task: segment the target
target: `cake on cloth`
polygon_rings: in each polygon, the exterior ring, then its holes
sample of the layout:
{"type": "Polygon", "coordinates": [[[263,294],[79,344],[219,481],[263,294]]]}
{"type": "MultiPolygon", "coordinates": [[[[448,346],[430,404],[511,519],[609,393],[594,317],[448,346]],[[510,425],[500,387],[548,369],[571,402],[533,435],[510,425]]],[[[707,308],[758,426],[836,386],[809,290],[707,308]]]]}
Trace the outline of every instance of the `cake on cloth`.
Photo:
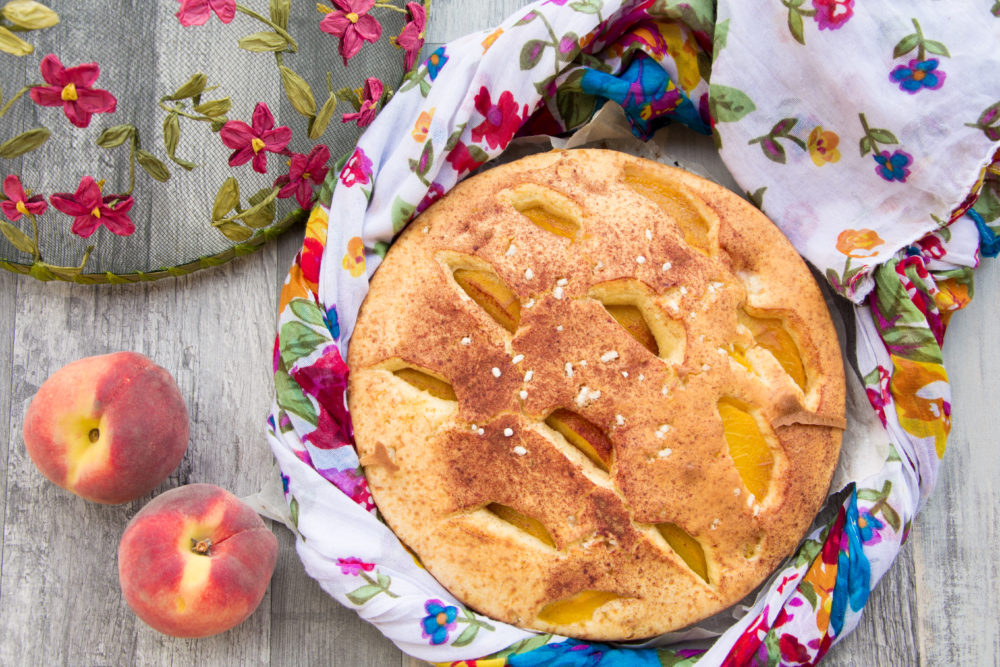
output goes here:
{"type": "Polygon", "coordinates": [[[730,191],[681,170],[613,151],[577,150],[540,154],[489,170],[463,182],[409,225],[376,272],[351,341],[349,401],[357,446],[376,506],[391,528],[441,583],[470,606],[491,617],[523,627],[596,640],[647,638],[691,624],[735,603],[762,581],[794,549],[824,500],[839,451],[844,411],[844,380],[839,345],[822,296],[806,266],[786,239],[760,212],[730,191]]]}

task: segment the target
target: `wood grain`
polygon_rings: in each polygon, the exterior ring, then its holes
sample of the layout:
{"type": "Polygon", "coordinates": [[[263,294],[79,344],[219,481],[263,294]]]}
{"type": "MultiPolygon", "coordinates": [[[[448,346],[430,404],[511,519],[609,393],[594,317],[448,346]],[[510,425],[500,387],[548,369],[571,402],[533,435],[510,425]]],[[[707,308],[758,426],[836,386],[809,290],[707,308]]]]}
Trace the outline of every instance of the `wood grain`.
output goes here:
{"type": "MultiPolygon", "coordinates": [[[[244,664],[414,667],[425,663],[408,658],[365,622],[327,596],[302,570],[290,531],[276,526],[281,556],[267,599],[247,622],[227,634],[203,640],[177,640],[160,635],[137,620],[120,597],[116,572],[116,548],[122,529],[145,499],[115,508],[89,504],[45,482],[25,455],[20,430],[27,404],[41,382],[63,364],[84,356],[125,348],[144,352],[173,373],[188,401],[193,426],[189,450],[180,468],[158,491],[195,481],[217,483],[243,496],[259,489],[272,463],[262,432],[272,393],[269,364],[274,333],[276,294],[302,239],[301,228],[260,252],[221,268],[187,278],[148,285],[95,288],[42,283],[0,272],[0,423],[7,433],[0,456],[0,503],[4,526],[0,558],[0,665],[244,664]]],[[[824,665],[996,664],[1000,651],[1000,567],[997,563],[1000,462],[991,443],[1000,421],[989,395],[1000,372],[1000,358],[991,342],[999,326],[1000,268],[990,259],[977,273],[977,296],[967,311],[956,315],[948,335],[946,356],[953,384],[954,428],[938,488],[917,520],[907,546],[874,593],[858,630],[832,649],[824,665]]],[[[428,48],[499,22],[525,1],[493,0],[471,4],[460,0],[435,0],[427,30],[428,48]]],[[[700,163],[712,176],[727,176],[709,140],[681,130],[671,131],[670,146],[680,160],[700,163]]]]}

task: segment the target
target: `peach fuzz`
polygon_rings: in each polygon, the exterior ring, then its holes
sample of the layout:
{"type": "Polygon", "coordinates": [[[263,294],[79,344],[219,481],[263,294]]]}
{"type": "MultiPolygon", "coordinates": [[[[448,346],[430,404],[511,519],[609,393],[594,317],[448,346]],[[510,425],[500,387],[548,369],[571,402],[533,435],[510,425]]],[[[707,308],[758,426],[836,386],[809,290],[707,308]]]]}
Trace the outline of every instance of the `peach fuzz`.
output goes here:
{"type": "Polygon", "coordinates": [[[140,510],[127,526],[119,546],[119,578],[126,602],[143,621],[164,634],[179,637],[202,637],[221,633],[245,621],[261,602],[276,564],[278,546],[276,538],[252,509],[228,491],[210,484],[191,484],[163,493],[140,510]]]}
{"type": "Polygon", "coordinates": [[[88,500],[109,504],[124,503],[140,497],[154,489],[178,466],[186,451],[189,434],[188,411],[176,383],[168,372],[141,354],[129,351],[80,359],[59,369],[44,382],[30,403],[26,414],[23,435],[27,452],[38,469],[52,482],[88,500]]]}

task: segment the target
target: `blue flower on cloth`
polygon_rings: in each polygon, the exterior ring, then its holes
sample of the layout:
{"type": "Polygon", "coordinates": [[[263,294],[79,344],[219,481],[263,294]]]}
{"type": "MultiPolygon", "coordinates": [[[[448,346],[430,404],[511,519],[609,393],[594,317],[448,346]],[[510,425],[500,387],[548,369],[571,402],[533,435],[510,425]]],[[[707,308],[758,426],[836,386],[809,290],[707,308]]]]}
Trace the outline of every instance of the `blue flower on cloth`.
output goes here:
{"type": "Polygon", "coordinates": [[[448,641],[449,632],[455,628],[458,611],[456,607],[447,605],[442,601],[437,599],[430,599],[425,604],[425,610],[428,615],[421,620],[422,630],[422,637],[430,639],[430,644],[439,645],[448,641]]]}
{"type": "Polygon", "coordinates": [[[447,62],[449,58],[446,54],[446,46],[442,46],[431,53],[426,62],[427,69],[429,76],[432,81],[437,77],[440,71],[447,62]]]}
{"type": "Polygon", "coordinates": [[[905,182],[910,173],[909,165],[912,164],[912,156],[901,150],[896,150],[891,153],[886,150],[875,154],[874,159],[877,164],[875,170],[877,174],[887,181],[894,181],[905,182]]]}
{"type": "Polygon", "coordinates": [[[881,536],[878,531],[884,527],[884,523],[869,511],[869,510],[865,510],[860,513],[857,523],[862,541],[865,545],[878,544],[881,540],[881,536]]]}
{"type": "Polygon", "coordinates": [[[576,640],[567,640],[562,642],[546,644],[527,653],[510,655],[507,659],[510,667],[608,667],[660,667],[661,663],[654,649],[618,649],[606,645],[582,643],[576,640]]]}
{"type": "Polygon", "coordinates": [[[889,76],[890,80],[899,84],[900,89],[905,91],[912,95],[923,89],[936,90],[942,87],[946,77],[946,73],[942,71],[937,71],[939,60],[935,58],[922,61],[912,58],[907,65],[900,65],[893,69],[889,76]]]}
{"type": "Polygon", "coordinates": [[[683,91],[674,84],[669,75],[660,65],[646,55],[638,53],[626,70],[617,76],[590,69],[586,69],[580,83],[583,92],[600,98],[613,100],[622,106],[629,120],[634,135],[645,140],[658,129],[672,120],[678,121],[703,134],[708,134],[710,130],[701,118],[695,106],[683,91]]]}
{"type": "Polygon", "coordinates": [[[830,615],[831,625],[835,635],[839,635],[843,629],[848,605],[855,612],[863,608],[870,594],[871,588],[871,566],[863,547],[862,530],[859,526],[859,512],[857,504],[857,492],[853,491],[846,508],[846,519],[838,557],[837,570],[830,615]]]}

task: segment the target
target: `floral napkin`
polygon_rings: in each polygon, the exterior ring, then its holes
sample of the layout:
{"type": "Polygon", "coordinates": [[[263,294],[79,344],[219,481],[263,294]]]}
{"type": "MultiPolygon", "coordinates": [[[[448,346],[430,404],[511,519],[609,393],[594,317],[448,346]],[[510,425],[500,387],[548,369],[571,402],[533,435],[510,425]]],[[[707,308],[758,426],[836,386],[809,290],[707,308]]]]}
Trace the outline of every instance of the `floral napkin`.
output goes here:
{"type": "Polygon", "coordinates": [[[374,624],[404,651],[421,659],[456,665],[814,664],[856,625],[871,590],[898,553],[922,499],[932,490],[950,426],[950,392],[940,348],[950,314],[967,304],[980,250],[998,245],[992,226],[1000,215],[996,176],[997,103],[977,78],[989,72],[996,28],[990,7],[967,7],[971,15],[945,21],[932,1],[910,2],[905,10],[857,7],[852,0],[788,0],[764,7],[706,1],[550,0],[537,2],[494,28],[441,46],[412,72],[348,157],[330,171],[331,201],[312,209],[305,240],[283,288],[274,358],[276,398],[268,429],[303,564],[327,592],[374,624]],[[884,454],[881,465],[832,490],[827,522],[817,527],[764,587],[755,602],[715,642],[688,642],[669,646],[617,647],[533,633],[485,618],[466,608],[431,578],[378,518],[354,448],[345,398],[348,370],[343,361],[367,285],[396,233],[462,177],[502,153],[515,136],[564,134],[586,122],[609,100],[621,104],[636,137],[645,138],[670,121],[712,132],[738,181],[839,291],[861,303],[843,309],[853,320],[848,329],[848,359],[883,430],[859,445],[884,454]]]}

